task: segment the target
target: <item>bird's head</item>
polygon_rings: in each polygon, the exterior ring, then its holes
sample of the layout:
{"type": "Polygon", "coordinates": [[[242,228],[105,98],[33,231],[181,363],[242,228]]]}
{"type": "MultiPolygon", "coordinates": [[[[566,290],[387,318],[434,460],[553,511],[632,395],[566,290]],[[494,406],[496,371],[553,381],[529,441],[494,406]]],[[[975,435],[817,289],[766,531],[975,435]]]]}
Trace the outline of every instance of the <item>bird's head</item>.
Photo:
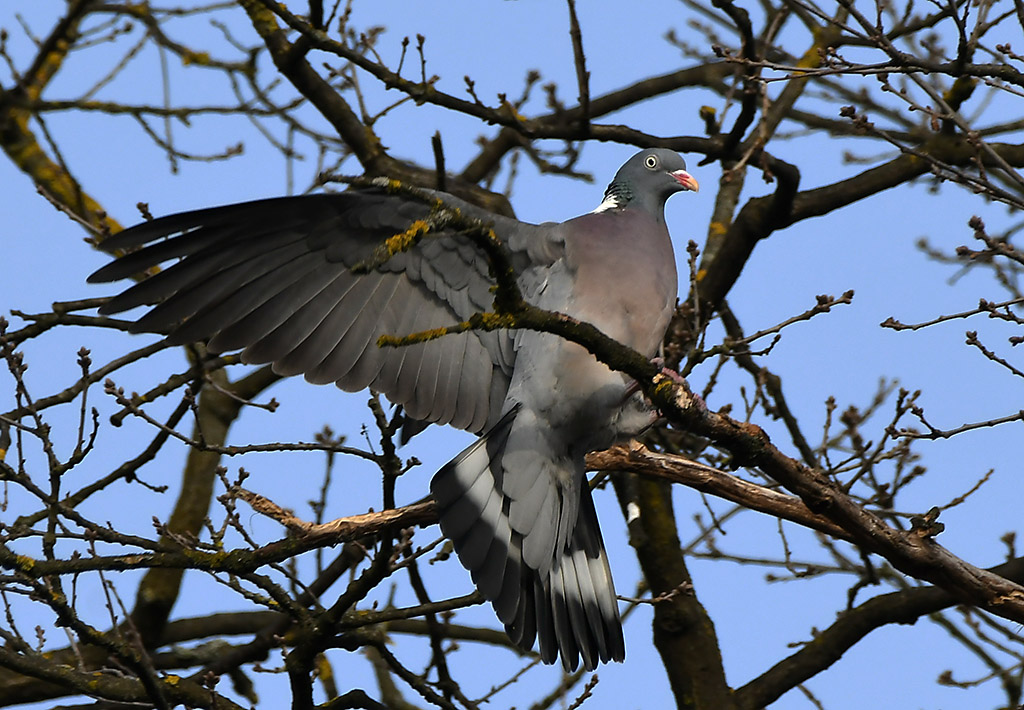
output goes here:
{"type": "Polygon", "coordinates": [[[604,200],[598,211],[613,209],[636,208],[647,209],[660,215],[666,201],[672,194],[682,191],[699,191],[699,183],[687,172],[685,161],[674,151],[662,148],[649,148],[636,153],[620,168],[606,190],[604,200]]]}

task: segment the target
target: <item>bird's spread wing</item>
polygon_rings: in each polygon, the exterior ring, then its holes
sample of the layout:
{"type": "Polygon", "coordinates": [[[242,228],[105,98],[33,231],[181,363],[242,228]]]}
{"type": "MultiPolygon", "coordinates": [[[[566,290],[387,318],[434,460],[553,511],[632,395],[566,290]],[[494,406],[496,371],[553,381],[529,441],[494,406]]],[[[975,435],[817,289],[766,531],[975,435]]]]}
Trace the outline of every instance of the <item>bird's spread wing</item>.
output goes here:
{"type": "MultiPolygon", "coordinates": [[[[516,356],[511,335],[506,331],[464,333],[404,347],[377,347],[379,335],[404,335],[447,326],[491,308],[493,297],[486,259],[467,237],[451,232],[430,235],[408,252],[400,253],[369,274],[354,274],[351,268],[368,260],[376,247],[427,214],[428,206],[376,190],[352,190],[342,193],[270,199],[167,216],[130,228],[103,242],[104,250],[131,252],[91,275],[90,282],[112,281],[132,276],[173,259],[177,262],[119,294],[101,308],[101,313],[116,313],[142,305],[157,305],[134,325],[133,330],[163,332],[176,344],[208,338],[213,351],[241,349],[244,362],[269,363],[282,375],[302,374],[313,383],[333,383],[350,392],[372,387],[404,407],[411,417],[480,432],[498,419],[516,356]]],[[[453,199],[463,211],[491,222],[510,250],[518,270],[535,272],[560,256],[555,230],[492,215],[453,199]]]]}

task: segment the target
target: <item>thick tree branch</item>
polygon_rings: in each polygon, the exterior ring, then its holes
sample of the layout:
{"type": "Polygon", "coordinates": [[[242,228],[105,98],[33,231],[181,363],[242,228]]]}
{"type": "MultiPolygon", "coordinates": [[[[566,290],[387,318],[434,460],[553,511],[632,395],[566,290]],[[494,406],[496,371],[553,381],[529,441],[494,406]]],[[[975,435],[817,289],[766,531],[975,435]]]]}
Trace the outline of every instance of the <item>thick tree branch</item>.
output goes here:
{"type": "MultiPolygon", "coordinates": [[[[890,624],[913,624],[920,618],[957,604],[959,600],[947,591],[938,587],[919,587],[877,596],[853,609],[842,612],[838,620],[827,628],[817,632],[813,638],[792,655],[784,659],[760,676],[736,690],[737,706],[745,710],[754,710],[771,704],[783,694],[829,667],[871,631],[890,624]]],[[[1024,558],[1019,558],[991,568],[987,572],[1018,583],[1024,583],[1024,558]]]]}

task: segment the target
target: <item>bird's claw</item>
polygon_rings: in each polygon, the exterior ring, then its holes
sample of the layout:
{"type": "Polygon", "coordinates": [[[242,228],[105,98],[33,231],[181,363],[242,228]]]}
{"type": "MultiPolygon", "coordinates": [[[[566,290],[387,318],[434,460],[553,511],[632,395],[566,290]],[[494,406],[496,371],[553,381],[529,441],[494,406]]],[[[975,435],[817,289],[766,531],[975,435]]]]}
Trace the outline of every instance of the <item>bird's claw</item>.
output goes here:
{"type": "Polygon", "coordinates": [[[684,377],[677,371],[666,366],[665,361],[663,357],[654,357],[651,361],[655,366],[659,367],[661,371],[660,374],[665,376],[672,380],[676,385],[685,385],[686,383],[684,377]]]}
{"type": "MultiPolygon", "coordinates": [[[[668,378],[677,385],[686,385],[685,379],[679,372],[666,366],[664,358],[660,357],[654,357],[650,362],[661,369],[659,374],[668,378]]],[[[623,398],[624,402],[640,391],[640,384],[635,380],[631,380],[627,386],[623,398]]]]}

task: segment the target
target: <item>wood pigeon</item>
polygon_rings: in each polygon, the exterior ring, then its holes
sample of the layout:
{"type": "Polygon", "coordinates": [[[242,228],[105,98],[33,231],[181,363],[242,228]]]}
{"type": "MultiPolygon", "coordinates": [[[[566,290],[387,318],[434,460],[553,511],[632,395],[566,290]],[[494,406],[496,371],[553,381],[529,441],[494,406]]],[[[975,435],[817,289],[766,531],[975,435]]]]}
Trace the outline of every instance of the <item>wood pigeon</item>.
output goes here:
{"type": "MultiPolygon", "coordinates": [[[[409,197],[372,188],[256,201],[166,216],[132,227],[102,242],[104,250],[130,252],[92,274],[91,283],[124,279],[173,259],[174,263],[109,300],[99,311],[108,315],[146,304],[158,304],[133,324],[133,331],[166,332],[172,344],[207,339],[213,352],[241,349],[243,362],[271,363],[275,372],[355,391],[372,387],[415,418],[483,434],[437,473],[431,483],[442,530],[515,643],[528,652],[537,638],[542,659],[551,664],[560,656],[566,671],[624,658],[624,644],[615,591],[585,471],[585,455],[638,434],[655,419],[630,377],[608,368],[580,346],[550,334],[524,330],[470,331],[404,347],[378,348],[379,335],[404,335],[453,324],[492,307],[493,293],[486,259],[467,237],[454,231],[431,235],[367,273],[354,273],[351,267],[365,263],[382,240],[403,232],[430,207],[409,197]]],[[[639,151],[619,169],[596,210],[562,223],[528,224],[490,213],[441,192],[445,204],[491,224],[510,253],[526,301],[593,324],[609,336],[649,357],[657,356],[678,295],[675,259],[664,217],[665,200],[675,192],[699,189],[680,156],[664,148],[639,151]]]]}

